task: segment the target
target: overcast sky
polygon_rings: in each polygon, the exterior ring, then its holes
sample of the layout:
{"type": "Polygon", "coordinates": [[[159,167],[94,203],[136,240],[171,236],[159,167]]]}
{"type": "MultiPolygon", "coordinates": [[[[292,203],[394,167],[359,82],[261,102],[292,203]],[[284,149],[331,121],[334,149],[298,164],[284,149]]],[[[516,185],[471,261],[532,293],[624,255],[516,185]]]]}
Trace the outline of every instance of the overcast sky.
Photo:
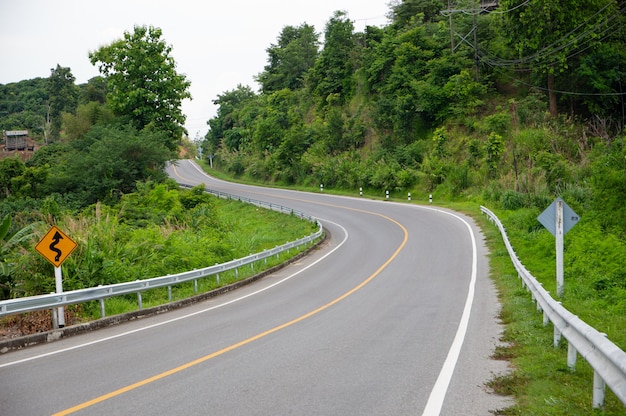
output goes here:
{"type": "Polygon", "coordinates": [[[314,26],[318,33],[323,34],[325,25],[336,10],[344,10],[354,22],[356,31],[362,31],[365,25],[386,26],[389,0],[262,0],[108,0],[104,1],[72,0],[0,0],[0,85],[38,77],[49,77],[51,69],[59,65],[70,68],[78,84],[98,75],[97,68],[89,62],[88,53],[121,38],[124,31],[132,32],[135,25],[151,25],[162,29],[165,42],[172,46],[178,72],[186,75],[191,84],[192,100],[183,102],[183,111],[187,117],[186,125],[191,139],[204,136],[207,131],[206,121],[215,115],[217,108],[211,103],[220,93],[236,88],[237,84],[248,85],[257,90],[253,77],[262,71],[267,61],[266,49],[277,41],[277,37],[286,25],[297,26],[305,22],[314,26]]]}

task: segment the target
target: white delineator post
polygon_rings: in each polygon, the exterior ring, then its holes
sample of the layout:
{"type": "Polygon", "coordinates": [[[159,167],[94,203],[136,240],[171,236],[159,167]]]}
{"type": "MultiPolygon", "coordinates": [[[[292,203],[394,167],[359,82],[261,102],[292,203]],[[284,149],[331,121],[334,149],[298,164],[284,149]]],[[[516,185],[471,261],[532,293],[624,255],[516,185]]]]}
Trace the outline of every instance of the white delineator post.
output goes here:
{"type": "Polygon", "coordinates": [[[564,290],[564,236],[563,213],[563,200],[557,199],[555,206],[556,212],[556,231],[555,235],[556,245],[556,271],[557,295],[559,298],[563,296],[564,290]]]}

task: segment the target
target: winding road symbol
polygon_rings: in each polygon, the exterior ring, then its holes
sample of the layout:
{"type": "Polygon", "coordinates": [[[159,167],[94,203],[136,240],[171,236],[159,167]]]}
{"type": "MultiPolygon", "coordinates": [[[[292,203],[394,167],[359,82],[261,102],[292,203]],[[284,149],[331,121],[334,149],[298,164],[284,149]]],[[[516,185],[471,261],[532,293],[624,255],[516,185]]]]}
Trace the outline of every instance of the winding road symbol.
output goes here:
{"type": "Polygon", "coordinates": [[[49,249],[54,252],[57,253],[53,260],[56,262],[58,262],[62,254],[62,251],[58,248],[56,247],[63,238],[61,234],[57,231],[52,238],[53,242],[50,244],[49,249]]]}
{"type": "Polygon", "coordinates": [[[77,244],[59,229],[55,226],[52,227],[35,247],[36,250],[45,258],[56,267],[59,267],[72,251],[76,248],[77,244]]]}

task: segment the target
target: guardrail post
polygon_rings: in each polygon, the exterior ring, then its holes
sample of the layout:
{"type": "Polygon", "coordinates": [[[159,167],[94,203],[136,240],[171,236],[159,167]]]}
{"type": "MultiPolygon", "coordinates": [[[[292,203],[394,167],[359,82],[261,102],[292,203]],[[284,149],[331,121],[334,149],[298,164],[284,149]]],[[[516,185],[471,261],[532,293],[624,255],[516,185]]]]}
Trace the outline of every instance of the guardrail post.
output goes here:
{"type": "Polygon", "coordinates": [[[561,333],[557,328],[555,324],[554,329],[554,336],[553,345],[556,349],[557,348],[560,342],[561,338],[561,333]]]}
{"type": "MultiPolygon", "coordinates": [[[[58,322],[57,311],[55,307],[51,308],[51,317],[52,321],[53,329],[58,329],[59,327],[58,322]]],[[[50,292],[50,294],[55,294],[55,292],[50,292]]]]}
{"type": "Polygon", "coordinates": [[[549,322],[550,322],[549,317],[546,311],[544,311],[543,314],[543,326],[547,326],[549,322]]]}
{"type": "Polygon", "coordinates": [[[139,290],[137,293],[138,301],[138,309],[141,310],[142,310],[143,306],[142,299],[142,294],[139,290]]]}
{"type": "Polygon", "coordinates": [[[193,283],[194,287],[194,293],[197,293],[198,291],[198,286],[197,279],[194,279],[193,283]]]}
{"type": "Polygon", "coordinates": [[[569,369],[571,370],[575,370],[577,357],[577,351],[573,344],[570,341],[568,344],[568,355],[567,364],[569,369]]]}
{"type": "Polygon", "coordinates": [[[101,318],[104,318],[106,316],[105,309],[105,302],[103,298],[101,299],[99,299],[100,308],[100,312],[101,318]]]}
{"type": "Polygon", "coordinates": [[[604,406],[605,394],[605,389],[606,385],[604,380],[601,377],[597,371],[594,371],[593,392],[593,398],[592,400],[594,409],[600,408],[604,406]]]}
{"type": "Polygon", "coordinates": [[[52,308],[51,310],[51,314],[52,318],[53,329],[59,329],[58,321],[57,316],[57,312],[56,308],[52,308]]]}

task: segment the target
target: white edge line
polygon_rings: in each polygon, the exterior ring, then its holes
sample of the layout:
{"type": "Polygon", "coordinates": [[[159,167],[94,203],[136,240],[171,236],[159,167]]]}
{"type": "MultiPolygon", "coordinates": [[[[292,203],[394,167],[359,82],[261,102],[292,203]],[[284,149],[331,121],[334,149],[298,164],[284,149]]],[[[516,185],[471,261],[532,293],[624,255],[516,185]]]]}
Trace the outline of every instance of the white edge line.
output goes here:
{"type": "Polygon", "coordinates": [[[472,266],[472,272],[467,296],[462,316],[454,339],[442,368],[430,394],[428,401],[424,410],[421,416],[438,416],[443,406],[444,400],[456,366],[467,331],[475,292],[475,286],[477,278],[477,249],[475,236],[470,224],[466,220],[455,214],[443,210],[426,207],[421,208],[430,209],[455,217],[464,223],[468,229],[471,237],[473,253],[472,266]]]}
{"type": "Polygon", "coordinates": [[[344,233],[344,238],[337,246],[320,258],[312,263],[277,282],[256,291],[232,300],[198,311],[182,316],[158,323],[136,329],[104,338],[62,349],[2,364],[0,364],[0,368],[8,367],[30,361],[43,358],[81,348],[122,337],[185,319],[207,312],[229,305],[261,293],[287,281],[319,263],[339,249],[348,239],[348,232],[344,227],[334,222],[325,220],[325,222],[333,224],[342,229],[344,233]]]}

